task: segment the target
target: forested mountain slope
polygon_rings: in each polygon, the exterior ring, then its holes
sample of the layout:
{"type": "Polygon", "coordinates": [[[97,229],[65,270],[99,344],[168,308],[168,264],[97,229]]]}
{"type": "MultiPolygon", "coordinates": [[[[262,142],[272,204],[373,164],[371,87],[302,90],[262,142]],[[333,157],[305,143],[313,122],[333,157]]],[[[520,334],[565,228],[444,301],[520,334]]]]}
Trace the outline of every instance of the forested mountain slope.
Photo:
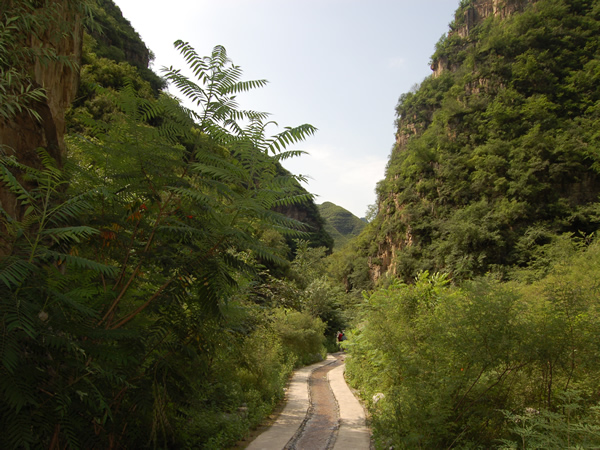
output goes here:
{"type": "Polygon", "coordinates": [[[596,448],[600,445],[599,409],[600,298],[597,286],[600,275],[599,209],[600,115],[600,1],[572,0],[474,0],[461,2],[447,36],[442,37],[432,58],[433,74],[400,98],[397,108],[397,139],[384,178],[378,185],[378,215],[348,247],[333,255],[337,275],[351,291],[370,275],[377,282],[365,292],[350,339],[346,377],[361,393],[371,413],[373,434],[377,448],[434,449],[596,448]]]}
{"type": "Polygon", "coordinates": [[[449,32],[438,43],[431,62],[434,73],[411,91],[402,95],[397,106],[397,140],[386,169],[386,175],[377,188],[379,215],[363,237],[360,252],[370,257],[371,274],[375,279],[388,272],[410,280],[421,269],[446,271],[458,280],[493,271],[505,276],[511,266],[525,266],[541,255],[545,245],[563,233],[586,234],[596,232],[600,223],[598,196],[600,192],[599,161],[600,92],[597,88],[600,77],[600,3],[596,1],[498,1],[470,0],[461,2],[449,32]]]}
{"type": "Polygon", "coordinates": [[[333,238],[335,243],[335,247],[340,248],[352,238],[358,235],[364,228],[366,223],[347,210],[330,202],[324,202],[318,206],[321,215],[325,221],[325,229],[333,238]]]}
{"type": "Polygon", "coordinates": [[[119,7],[111,0],[97,0],[93,5],[94,27],[89,30],[90,34],[98,43],[93,50],[98,57],[110,59],[117,63],[126,62],[136,68],[142,78],[150,82],[155,92],[165,87],[165,83],[149,66],[154,57],[151,51],[146,45],[127,19],[123,16],[119,7]]]}
{"type": "Polygon", "coordinates": [[[186,78],[175,66],[162,74],[196,104],[193,110],[160,88],[164,83],[147,68],[152,55],[110,0],[3,1],[0,16],[0,448],[229,448],[273,411],[294,367],[314,362],[335,349],[334,330],[347,330],[348,376],[370,408],[375,440],[381,448],[597,448],[600,374],[600,242],[591,235],[598,229],[600,90],[600,0],[462,0],[449,33],[439,43],[432,60],[434,74],[398,101],[397,143],[378,191],[378,214],[350,244],[326,258],[330,240],[312,197],[300,186],[303,179],[282,169],[285,160],[303,153],[292,148],[317,130],[306,123],[270,136],[264,135],[269,114],[238,108],[237,94],[266,85],[266,80],[246,80],[219,44],[208,56],[199,56],[190,43],[176,42],[183,64],[194,68],[194,79],[186,78]],[[397,274],[373,284],[383,273],[397,274]]]}

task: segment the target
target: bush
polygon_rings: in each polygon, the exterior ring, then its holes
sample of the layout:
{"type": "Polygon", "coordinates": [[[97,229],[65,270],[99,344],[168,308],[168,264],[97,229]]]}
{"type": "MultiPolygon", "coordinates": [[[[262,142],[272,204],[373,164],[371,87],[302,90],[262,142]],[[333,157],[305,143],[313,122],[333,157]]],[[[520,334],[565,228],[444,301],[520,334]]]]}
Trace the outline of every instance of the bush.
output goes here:
{"type": "Polygon", "coordinates": [[[324,334],[325,326],[321,319],[311,317],[308,313],[282,309],[278,309],[273,316],[273,326],[281,340],[283,346],[286,352],[294,362],[295,368],[322,360],[326,355],[324,334]]]}
{"type": "Polygon", "coordinates": [[[413,286],[394,282],[387,288],[376,291],[368,299],[368,309],[348,348],[347,375],[352,385],[359,388],[371,411],[376,440],[381,446],[401,448],[496,447],[502,442],[526,442],[522,448],[560,448],[597,445],[598,431],[594,419],[600,396],[597,389],[600,370],[600,348],[597,337],[600,332],[598,279],[600,275],[600,245],[594,243],[585,252],[556,263],[545,278],[530,285],[515,282],[503,283],[487,278],[465,283],[459,288],[448,285],[446,279],[439,275],[419,274],[413,286]],[[377,404],[370,400],[379,392],[385,395],[377,404]],[[522,411],[540,411],[539,416],[523,416],[522,411]],[[573,389],[581,392],[576,399],[569,392],[573,389]]]}

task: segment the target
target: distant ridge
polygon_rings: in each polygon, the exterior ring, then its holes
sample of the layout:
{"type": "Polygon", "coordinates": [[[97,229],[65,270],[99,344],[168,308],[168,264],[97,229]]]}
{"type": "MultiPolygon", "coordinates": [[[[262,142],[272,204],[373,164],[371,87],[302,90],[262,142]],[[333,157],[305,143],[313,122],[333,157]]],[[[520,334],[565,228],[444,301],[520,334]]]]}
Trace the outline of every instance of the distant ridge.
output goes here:
{"type": "Polygon", "coordinates": [[[325,229],[334,240],[334,248],[338,249],[342,247],[351,239],[359,234],[366,225],[366,222],[342,207],[330,202],[325,202],[317,206],[321,216],[325,221],[325,229]]]}

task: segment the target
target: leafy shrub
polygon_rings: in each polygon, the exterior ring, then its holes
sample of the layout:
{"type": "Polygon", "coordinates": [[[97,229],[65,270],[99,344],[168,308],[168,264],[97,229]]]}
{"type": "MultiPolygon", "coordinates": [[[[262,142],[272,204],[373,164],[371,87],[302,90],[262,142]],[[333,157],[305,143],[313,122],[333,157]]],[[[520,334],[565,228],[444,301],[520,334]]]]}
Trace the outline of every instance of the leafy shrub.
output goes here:
{"type": "MultiPolygon", "coordinates": [[[[177,43],[188,62],[194,65],[200,84],[192,82],[175,69],[167,70],[167,77],[195,99],[202,113],[189,112],[170,96],[140,97],[131,82],[118,92],[99,88],[101,100],[111,103],[110,113],[81,118],[87,136],[70,140],[70,171],[63,171],[43,148],[38,151],[43,168],[37,169],[20,164],[14,157],[0,156],[0,188],[14,197],[20,217],[13,217],[0,205],[0,418],[0,448],[126,448],[151,447],[220,448],[237,440],[248,426],[262,419],[282,395],[282,388],[295,360],[299,363],[321,357],[322,322],[303,315],[291,316],[289,327],[296,335],[284,342],[283,328],[254,313],[252,305],[232,303],[240,279],[253,278],[258,268],[242,257],[250,253],[266,261],[280,261],[282,256],[259,240],[260,230],[271,228],[297,235],[300,223],[274,211],[275,206],[305,200],[309,195],[288,195],[297,188],[297,177],[279,172],[279,161],[302,153],[284,149],[316,131],[311,125],[288,128],[271,138],[263,136],[266,113],[237,110],[234,94],[264,85],[266,81],[240,81],[241,70],[230,62],[223,47],[216,47],[211,57],[202,58],[187,44],[177,43]],[[260,351],[263,359],[243,354],[260,351]],[[246,129],[236,121],[249,120],[246,129]]],[[[275,314],[276,324],[288,320],[275,314]]],[[[113,64],[105,75],[115,75],[113,64]]]]}
{"type": "Polygon", "coordinates": [[[527,441],[525,448],[568,448],[564,444],[586,446],[598,441],[594,416],[600,397],[597,391],[600,374],[600,347],[597,337],[600,332],[599,292],[596,285],[600,274],[600,242],[594,242],[589,248],[567,259],[555,261],[546,277],[532,284],[499,282],[490,278],[463,283],[460,288],[448,285],[444,276],[421,273],[412,286],[394,282],[370,295],[364,315],[348,349],[347,375],[352,384],[360,389],[373,414],[373,426],[377,442],[383,446],[395,445],[399,448],[496,447],[502,442],[527,441]],[[523,418],[521,412],[527,410],[541,411],[539,416],[523,418]],[[572,389],[580,391],[579,397],[567,397],[572,389]],[[371,400],[378,392],[385,396],[376,403],[371,400]]]}
{"type": "Polygon", "coordinates": [[[326,353],[324,346],[324,339],[325,324],[318,318],[314,318],[309,313],[283,309],[278,309],[273,316],[273,328],[281,339],[282,344],[285,350],[290,356],[296,367],[316,362],[321,360],[325,357],[326,353]]]}
{"type": "Polygon", "coordinates": [[[600,448],[600,406],[584,407],[583,400],[576,391],[567,391],[557,397],[560,402],[557,409],[553,411],[547,409],[537,410],[533,408],[527,408],[519,414],[508,411],[502,411],[510,425],[510,431],[516,436],[516,440],[506,439],[501,440],[502,444],[500,448],[505,449],[543,449],[554,450],[576,448],[600,448]]]}

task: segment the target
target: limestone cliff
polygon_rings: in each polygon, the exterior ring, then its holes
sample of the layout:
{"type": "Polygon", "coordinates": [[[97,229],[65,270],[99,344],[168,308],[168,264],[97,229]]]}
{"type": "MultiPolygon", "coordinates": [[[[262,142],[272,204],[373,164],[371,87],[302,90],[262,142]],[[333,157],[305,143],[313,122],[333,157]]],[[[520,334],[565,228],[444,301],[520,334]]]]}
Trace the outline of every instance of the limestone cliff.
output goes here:
{"type": "MultiPolygon", "coordinates": [[[[455,19],[451,24],[446,39],[452,39],[453,35],[462,38],[467,38],[472,30],[486,19],[492,16],[502,19],[518,11],[522,11],[525,6],[530,3],[534,3],[537,0],[470,0],[462,4],[457,11],[455,15],[455,19]]],[[[448,58],[442,56],[438,57],[434,57],[431,66],[433,72],[433,76],[437,77],[445,70],[454,70],[457,66],[449,64],[448,58]]]]}
{"type": "MultiPolygon", "coordinates": [[[[4,154],[15,155],[19,162],[40,169],[40,163],[36,149],[43,146],[61,165],[65,150],[64,136],[65,132],[65,112],[72,101],[77,90],[78,80],[78,68],[81,58],[83,27],[79,11],[71,0],[52,0],[49,5],[28,12],[34,17],[39,17],[44,28],[36,33],[23,34],[14,48],[31,50],[30,54],[39,56],[21,62],[21,68],[32,88],[44,88],[45,99],[30,104],[29,108],[37,113],[42,120],[36,118],[26,110],[17,111],[12,117],[0,119],[0,148],[4,154]],[[51,54],[52,58],[44,58],[43,54],[51,54]]],[[[20,217],[14,197],[0,187],[0,203],[8,214],[14,217],[20,217]]],[[[16,4],[8,3],[8,8],[18,8],[16,4]]],[[[8,58],[16,56],[8,54],[8,58]]]]}

